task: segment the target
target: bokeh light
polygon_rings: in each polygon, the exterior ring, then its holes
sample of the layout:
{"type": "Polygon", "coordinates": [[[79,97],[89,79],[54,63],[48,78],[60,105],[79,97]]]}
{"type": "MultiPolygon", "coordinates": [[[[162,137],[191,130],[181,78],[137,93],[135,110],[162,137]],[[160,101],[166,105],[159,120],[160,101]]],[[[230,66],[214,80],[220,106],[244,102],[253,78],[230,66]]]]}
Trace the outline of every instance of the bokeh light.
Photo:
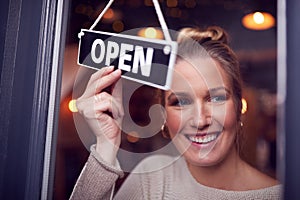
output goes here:
{"type": "Polygon", "coordinates": [[[163,38],[163,34],[161,30],[156,29],[152,27],[147,27],[149,28],[144,28],[139,31],[138,34],[139,36],[147,38],[156,39],[161,39],[163,38]]]}
{"type": "Polygon", "coordinates": [[[139,134],[137,132],[133,131],[129,133],[128,132],[126,139],[127,137],[127,141],[131,143],[135,143],[139,141],[139,134]]]}
{"type": "Polygon", "coordinates": [[[73,99],[69,101],[68,107],[71,112],[78,112],[78,110],[76,106],[76,101],[77,100],[73,99]]]}
{"type": "Polygon", "coordinates": [[[265,30],[274,27],[275,23],[275,19],[271,14],[264,12],[255,12],[245,15],[242,19],[242,25],[248,29],[255,30],[265,30]]]}
{"type": "Polygon", "coordinates": [[[246,99],[242,98],[242,111],[241,109],[242,114],[245,114],[247,111],[248,107],[246,99]]]}

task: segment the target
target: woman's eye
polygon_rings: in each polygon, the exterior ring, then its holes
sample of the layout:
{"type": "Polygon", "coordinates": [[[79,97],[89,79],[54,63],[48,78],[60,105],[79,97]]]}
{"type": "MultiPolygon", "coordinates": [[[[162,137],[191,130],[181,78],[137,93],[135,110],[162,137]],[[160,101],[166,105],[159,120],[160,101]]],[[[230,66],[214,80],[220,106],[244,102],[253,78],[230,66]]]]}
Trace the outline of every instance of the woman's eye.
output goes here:
{"type": "Polygon", "coordinates": [[[172,102],[171,103],[172,106],[177,106],[181,107],[182,106],[190,105],[192,102],[190,99],[186,98],[179,98],[177,99],[172,102]]]}
{"type": "Polygon", "coordinates": [[[227,99],[226,95],[218,95],[216,96],[212,96],[210,97],[210,101],[213,102],[218,103],[226,101],[227,99]]]}

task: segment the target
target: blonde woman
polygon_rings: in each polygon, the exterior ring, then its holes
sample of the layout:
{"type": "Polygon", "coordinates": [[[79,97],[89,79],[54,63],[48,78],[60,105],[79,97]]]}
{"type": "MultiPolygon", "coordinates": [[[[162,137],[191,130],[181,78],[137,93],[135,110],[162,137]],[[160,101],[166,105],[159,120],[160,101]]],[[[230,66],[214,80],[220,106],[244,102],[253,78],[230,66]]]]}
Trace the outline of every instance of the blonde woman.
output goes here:
{"type": "Polygon", "coordinates": [[[115,182],[123,173],[116,160],[116,156],[120,143],[121,126],[123,115],[122,99],[120,93],[120,88],[117,82],[120,78],[121,72],[110,67],[103,68],[92,76],[84,93],[77,101],[79,112],[84,116],[97,138],[97,143],[92,147],[90,156],[79,178],[70,199],[133,199],[137,200],[144,199],[229,199],[281,199],[281,186],[277,181],[252,167],[239,157],[239,136],[241,132],[241,80],[238,61],[234,53],[228,45],[227,36],[224,30],[219,27],[210,27],[203,31],[193,28],[186,28],[180,31],[178,38],[178,54],[174,69],[174,73],[170,91],[160,91],[160,97],[166,119],[163,129],[163,134],[170,138],[182,156],[173,162],[167,162],[174,159],[170,156],[162,155],[152,156],[144,160],[136,167],[135,171],[146,171],[154,165],[173,163],[162,167],[158,170],[145,173],[131,173],[113,198],[112,189],[115,182]],[[113,85],[112,94],[104,92],[105,87],[113,85]]]}

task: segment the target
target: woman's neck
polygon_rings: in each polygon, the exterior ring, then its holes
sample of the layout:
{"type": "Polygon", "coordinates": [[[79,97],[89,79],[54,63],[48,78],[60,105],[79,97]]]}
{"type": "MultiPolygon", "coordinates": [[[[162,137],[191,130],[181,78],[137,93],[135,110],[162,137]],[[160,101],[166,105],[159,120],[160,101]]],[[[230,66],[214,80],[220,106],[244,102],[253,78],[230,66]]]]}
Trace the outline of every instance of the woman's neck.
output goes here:
{"type": "Polygon", "coordinates": [[[220,189],[229,190],[243,190],[247,186],[243,186],[241,179],[244,175],[242,173],[245,166],[245,162],[240,158],[235,149],[232,149],[232,152],[227,156],[225,160],[218,164],[213,166],[196,166],[191,164],[187,161],[188,168],[192,175],[196,180],[199,183],[206,186],[220,189]]]}

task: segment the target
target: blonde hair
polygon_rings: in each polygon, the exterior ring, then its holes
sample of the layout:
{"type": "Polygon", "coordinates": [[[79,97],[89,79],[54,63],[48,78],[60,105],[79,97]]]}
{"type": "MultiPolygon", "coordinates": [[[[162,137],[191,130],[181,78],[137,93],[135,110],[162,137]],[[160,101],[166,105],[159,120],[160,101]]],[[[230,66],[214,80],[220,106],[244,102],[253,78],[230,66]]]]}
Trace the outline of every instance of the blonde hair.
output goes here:
{"type": "Polygon", "coordinates": [[[219,41],[223,43],[228,44],[228,36],[226,32],[221,28],[216,26],[210,26],[212,27],[208,27],[206,30],[202,31],[200,29],[196,28],[185,28],[181,29],[178,35],[177,42],[179,43],[183,42],[186,38],[190,38],[195,40],[196,41],[201,42],[199,41],[204,40],[211,39],[209,40],[219,41]]]}

